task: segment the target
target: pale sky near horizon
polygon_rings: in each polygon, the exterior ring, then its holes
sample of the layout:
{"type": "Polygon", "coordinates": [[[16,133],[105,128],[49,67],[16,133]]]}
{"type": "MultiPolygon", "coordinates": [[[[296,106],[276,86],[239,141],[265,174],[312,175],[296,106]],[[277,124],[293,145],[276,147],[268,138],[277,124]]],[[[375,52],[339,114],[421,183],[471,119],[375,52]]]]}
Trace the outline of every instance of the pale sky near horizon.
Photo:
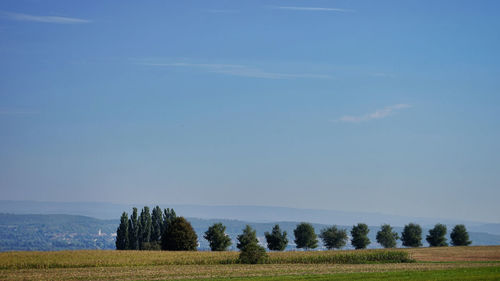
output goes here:
{"type": "Polygon", "coordinates": [[[355,211],[500,222],[500,22],[498,1],[423,0],[391,1],[334,0],[150,1],[5,0],[0,2],[0,191],[4,200],[139,202],[216,205],[263,205],[355,211]]]}

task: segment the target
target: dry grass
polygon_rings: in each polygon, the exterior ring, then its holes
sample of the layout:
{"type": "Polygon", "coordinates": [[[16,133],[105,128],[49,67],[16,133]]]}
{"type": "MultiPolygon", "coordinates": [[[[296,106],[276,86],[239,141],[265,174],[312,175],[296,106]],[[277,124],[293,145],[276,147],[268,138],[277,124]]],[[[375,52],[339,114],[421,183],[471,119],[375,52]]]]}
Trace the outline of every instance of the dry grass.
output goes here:
{"type": "Polygon", "coordinates": [[[426,248],[406,249],[410,252],[412,257],[418,261],[446,262],[467,261],[500,261],[500,246],[469,246],[467,247],[442,247],[426,248]]]}
{"type": "Polygon", "coordinates": [[[272,276],[295,275],[322,274],[347,273],[389,272],[402,271],[421,271],[479,267],[498,267],[499,263],[412,263],[410,264],[364,264],[360,265],[296,264],[252,265],[178,265],[156,266],[126,267],[80,268],[25,269],[19,270],[0,270],[0,280],[164,280],[198,278],[246,277],[255,276],[272,276]]]}

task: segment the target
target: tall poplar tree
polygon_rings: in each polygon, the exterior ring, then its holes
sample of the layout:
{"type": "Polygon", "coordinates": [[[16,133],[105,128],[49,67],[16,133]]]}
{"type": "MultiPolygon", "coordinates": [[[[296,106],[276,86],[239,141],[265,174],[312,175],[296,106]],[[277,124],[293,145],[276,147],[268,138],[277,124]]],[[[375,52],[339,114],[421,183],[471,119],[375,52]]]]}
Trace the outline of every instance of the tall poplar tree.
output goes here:
{"type": "Polygon", "coordinates": [[[152,227],[152,220],[149,207],[145,206],[142,210],[140,216],[140,221],[139,242],[139,246],[141,250],[148,249],[150,248],[151,229],[152,227]]]}
{"type": "Polygon", "coordinates": [[[117,230],[116,242],[115,242],[117,251],[118,250],[127,250],[129,247],[129,243],[128,222],[128,214],[125,212],[123,212],[120,220],[120,224],[117,230]]]}
{"type": "Polygon", "coordinates": [[[138,215],[138,211],[136,207],[134,207],[133,210],[132,214],[129,220],[128,226],[129,246],[128,248],[131,250],[138,250],[139,248],[139,226],[138,215]]]}
{"type": "Polygon", "coordinates": [[[175,212],[174,209],[166,208],[168,209],[164,209],[163,219],[162,232],[163,233],[171,222],[174,219],[177,217],[175,212]]]}
{"type": "Polygon", "coordinates": [[[161,208],[157,206],[153,209],[152,214],[152,221],[151,242],[159,245],[161,242],[161,236],[163,228],[163,216],[161,208]]]}

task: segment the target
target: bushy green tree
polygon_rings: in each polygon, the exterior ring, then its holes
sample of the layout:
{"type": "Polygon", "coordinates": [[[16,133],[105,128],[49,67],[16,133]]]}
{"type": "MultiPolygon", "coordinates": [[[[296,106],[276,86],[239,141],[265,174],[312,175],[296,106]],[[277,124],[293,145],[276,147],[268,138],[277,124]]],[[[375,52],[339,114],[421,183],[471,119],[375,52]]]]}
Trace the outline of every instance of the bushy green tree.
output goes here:
{"type": "Polygon", "coordinates": [[[152,211],[151,219],[152,221],[151,234],[151,238],[150,240],[152,244],[156,244],[160,245],[161,243],[161,235],[163,228],[163,217],[161,208],[157,205],[152,211]]]}
{"type": "Polygon", "coordinates": [[[421,239],[422,241],[422,230],[420,226],[420,225],[412,223],[409,224],[405,226],[401,236],[401,238],[403,246],[410,247],[418,247],[422,246],[421,239]]]}
{"type": "Polygon", "coordinates": [[[450,235],[451,240],[451,244],[454,246],[467,246],[469,245],[473,242],[469,240],[469,236],[465,226],[466,225],[460,224],[454,227],[450,235]]]}
{"type": "Polygon", "coordinates": [[[243,247],[239,255],[239,262],[245,264],[258,264],[265,263],[268,257],[266,252],[264,248],[256,243],[255,242],[251,242],[243,247]]]}
{"type": "Polygon", "coordinates": [[[446,225],[440,224],[436,224],[433,229],[429,229],[429,235],[426,236],[426,240],[432,248],[433,247],[437,247],[448,246],[446,239],[447,228],[446,225]]]}
{"type": "Polygon", "coordinates": [[[129,242],[129,249],[132,250],[138,250],[139,248],[139,230],[138,211],[134,206],[132,214],[129,220],[128,226],[129,242]]]}
{"type": "Polygon", "coordinates": [[[231,240],[229,236],[225,233],[226,227],[221,223],[216,223],[211,226],[208,229],[204,234],[204,238],[208,241],[209,241],[210,247],[212,251],[225,251],[231,244],[231,240]]]}
{"type": "Polygon", "coordinates": [[[339,249],[345,246],[347,242],[348,238],[346,229],[338,229],[337,226],[332,226],[321,230],[320,237],[322,240],[325,247],[330,250],[333,249],[339,249]]]}
{"type": "Polygon", "coordinates": [[[177,217],[172,219],[162,235],[162,250],[179,251],[197,251],[197,236],[194,230],[189,222],[183,217],[177,217]]]}
{"type": "Polygon", "coordinates": [[[264,263],[267,258],[267,255],[264,248],[258,244],[258,240],[256,236],[256,232],[253,228],[248,225],[243,229],[243,233],[237,236],[238,243],[237,244],[237,248],[240,249],[239,262],[242,263],[251,264],[264,263]]]}
{"type": "Polygon", "coordinates": [[[368,237],[369,229],[367,225],[363,223],[359,223],[353,227],[351,231],[351,237],[352,235],[351,243],[355,249],[365,249],[370,243],[370,241],[368,237]]]}
{"type": "Polygon", "coordinates": [[[287,234],[286,230],[282,232],[278,224],[276,224],[273,228],[271,233],[267,232],[265,232],[265,236],[267,244],[269,250],[276,251],[284,251],[288,243],[287,234]]]}
{"type": "Polygon", "coordinates": [[[311,224],[304,222],[303,222],[298,225],[294,231],[295,240],[293,241],[296,243],[296,247],[299,248],[304,248],[305,250],[317,248],[318,244],[317,236],[314,230],[314,228],[311,224]]]}
{"type": "Polygon", "coordinates": [[[247,245],[253,243],[254,243],[258,244],[258,240],[256,235],[256,231],[250,226],[246,225],[245,229],[243,229],[243,233],[237,236],[237,240],[238,240],[237,244],[237,248],[241,250],[247,245]]]}
{"type": "Polygon", "coordinates": [[[129,247],[129,243],[128,222],[128,214],[125,212],[123,212],[120,220],[120,224],[117,230],[116,243],[116,249],[119,250],[127,250],[129,247]]]}
{"type": "Polygon", "coordinates": [[[396,242],[399,237],[398,233],[394,232],[391,226],[387,224],[385,224],[381,226],[381,230],[377,232],[376,238],[377,242],[385,248],[392,248],[396,247],[396,242]]]}

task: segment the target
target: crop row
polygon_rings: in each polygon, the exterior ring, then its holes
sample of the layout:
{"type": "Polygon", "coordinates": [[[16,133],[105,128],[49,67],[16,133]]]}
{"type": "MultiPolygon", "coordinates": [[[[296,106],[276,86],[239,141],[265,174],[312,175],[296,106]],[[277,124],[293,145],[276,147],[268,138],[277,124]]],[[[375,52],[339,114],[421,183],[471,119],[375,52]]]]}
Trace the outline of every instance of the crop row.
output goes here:
{"type": "MultiPolygon", "coordinates": [[[[199,265],[222,264],[238,264],[238,252],[170,252],[148,251],[87,251],[39,252],[12,252],[0,253],[0,269],[54,268],[112,267],[127,266],[176,265],[199,265]]],[[[393,250],[368,250],[366,251],[348,251],[294,252],[269,253],[269,258],[265,263],[274,264],[323,264],[327,263],[336,264],[386,263],[412,262],[409,252],[393,250]]]]}

